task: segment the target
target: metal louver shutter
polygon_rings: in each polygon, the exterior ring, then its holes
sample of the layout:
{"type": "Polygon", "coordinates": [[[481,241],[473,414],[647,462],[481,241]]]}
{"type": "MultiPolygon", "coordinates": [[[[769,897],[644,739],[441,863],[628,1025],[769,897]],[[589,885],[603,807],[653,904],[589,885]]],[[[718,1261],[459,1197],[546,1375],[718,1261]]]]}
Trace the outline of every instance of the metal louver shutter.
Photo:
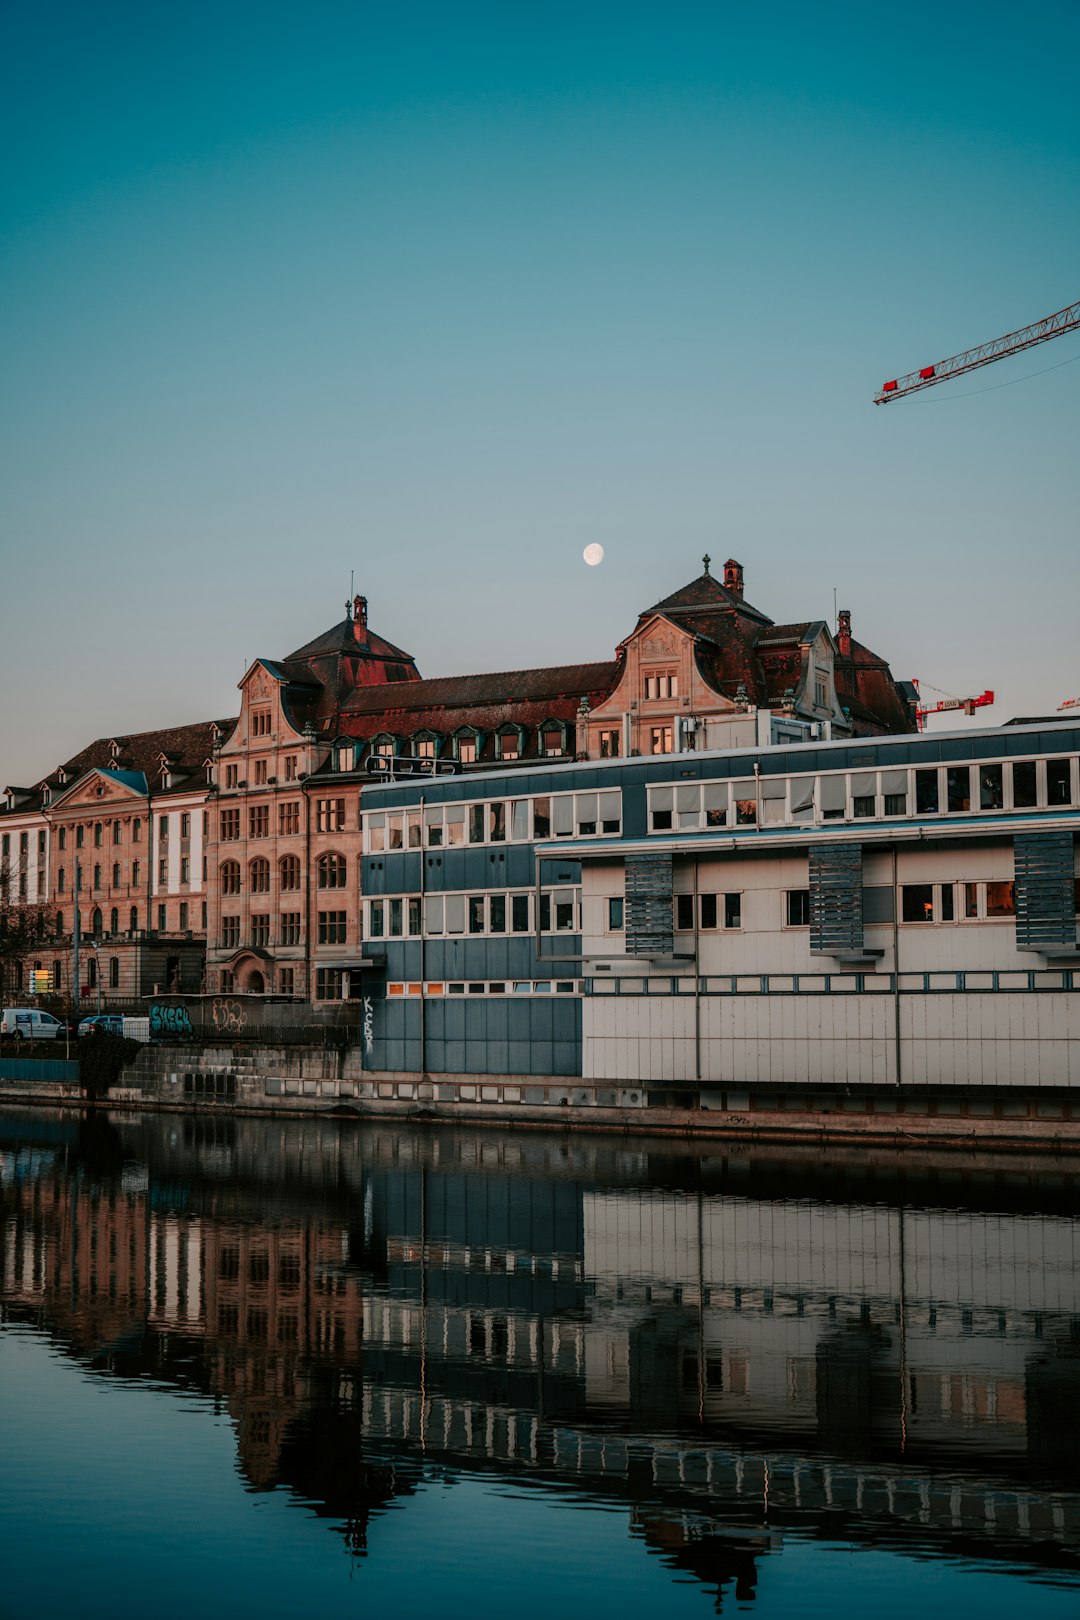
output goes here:
{"type": "Polygon", "coordinates": [[[626,948],[628,955],[670,955],[673,950],[673,892],[672,859],[670,853],[627,855],[625,860],[626,948]]]}
{"type": "Polygon", "coordinates": [[[837,956],[860,955],[864,949],[862,894],[862,846],[857,843],[843,843],[809,851],[810,947],[812,953],[837,956]]]}
{"type": "Polygon", "coordinates": [[[1074,896],[1073,838],[1070,832],[1047,832],[1014,835],[1015,923],[1017,948],[1043,951],[1048,947],[1075,947],[1077,936],[1074,896]]]}

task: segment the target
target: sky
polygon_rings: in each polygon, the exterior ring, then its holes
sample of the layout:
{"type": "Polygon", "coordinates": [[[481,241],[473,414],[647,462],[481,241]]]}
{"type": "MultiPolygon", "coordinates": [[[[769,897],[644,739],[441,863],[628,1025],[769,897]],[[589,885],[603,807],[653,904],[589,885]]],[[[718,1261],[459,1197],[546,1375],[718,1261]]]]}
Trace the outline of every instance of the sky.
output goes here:
{"type": "Polygon", "coordinates": [[[744,563],[747,599],[781,623],[852,610],[854,634],[934,694],[998,693],[983,722],[1048,711],[1080,692],[1078,523],[1080,331],[885,409],[871,403],[883,381],[1039,319],[1080,298],[1080,99],[1076,94],[1080,4],[949,6],[564,0],[252,3],[9,0],[0,10],[0,534],[3,550],[0,734],[3,783],[31,783],[92,739],[237,713],[236,683],[255,656],[281,657],[341,619],[352,586],[369,597],[371,624],[434,675],[609,658],[642,610],[729,555],[744,563]],[[606,548],[599,568],[581,561],[590,542],[606,548]]]}

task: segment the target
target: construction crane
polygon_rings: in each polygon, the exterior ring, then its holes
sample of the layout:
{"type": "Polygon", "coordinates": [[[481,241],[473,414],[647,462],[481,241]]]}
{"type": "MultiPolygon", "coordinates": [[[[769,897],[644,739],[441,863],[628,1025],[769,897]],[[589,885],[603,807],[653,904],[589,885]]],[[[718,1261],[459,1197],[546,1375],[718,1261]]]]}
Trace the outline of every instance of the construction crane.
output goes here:
{"type": "Polygon", "coordinates": [[[890,402],[1037,345],[1080,326],[1080,301],[1040,321],[988,343],[885,383],[873,402],[878,405],[890,402]]]}
{"type": "MultiPolygon", "coordinates": [[[[976,709],[994,704],[995,696],[993,690],[987,690],[977,696],[958,698],[945,696],[942,701],[928,704],[919,703],[916,708],[916,718],[918,730],[924,731],[926,717],[931,714],[949,711],[963,711],[969,715],[973,715],[976,709]]],[[[920,682],[913,678],[912,683],[921,696],[920,682]]]]}
{"type": "Polygon", "coordinates": [[[1080,697],[1073,697],[1065,700],[1057,706],[1058,712],[1073,708],[1080,707],[1080,697]]]}

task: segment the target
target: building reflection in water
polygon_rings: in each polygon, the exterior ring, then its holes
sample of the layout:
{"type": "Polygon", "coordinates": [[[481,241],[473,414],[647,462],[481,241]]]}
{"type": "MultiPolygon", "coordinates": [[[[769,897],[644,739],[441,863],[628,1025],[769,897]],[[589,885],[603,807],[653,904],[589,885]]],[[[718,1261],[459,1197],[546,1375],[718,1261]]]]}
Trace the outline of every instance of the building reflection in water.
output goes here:
{"type": "Polygon", "coordinates": [[[668,1146],[366,1125],[138,1116],[76,1122],[43,1113],[0,1117],[3,1315],[39,1325],[72,1356],[108,1375],[160,1380],[211,1395],[235,1425],[240,1473],[253,1491],[286,1486],[363,1552],[375,1518],[439,1469],[474,1470],[561,1486],[625,1508],[630,1534],[722,1596],[752,1598],[760,1562],[786,1533],[862,1539],[944,1557],[1008,1558],[1026,1569],[1072,1571],[1080,1560],[1080,1495],[1074,1490],[1080,1387],[1080,1179],[1060,1165],[900,1161],[686,1155],[668,1146]]]}

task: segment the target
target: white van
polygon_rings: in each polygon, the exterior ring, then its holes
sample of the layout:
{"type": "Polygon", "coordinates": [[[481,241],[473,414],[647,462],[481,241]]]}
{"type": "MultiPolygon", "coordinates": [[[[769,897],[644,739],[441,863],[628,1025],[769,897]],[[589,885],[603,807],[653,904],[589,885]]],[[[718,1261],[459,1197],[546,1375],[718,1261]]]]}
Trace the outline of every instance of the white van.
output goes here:
{"type": "Polygon", "coordinates": [[[49,1013],[33,1009],[5,1008],[0,1015],[0,1037],[20,1039],[55,1039],[63,1035],[64,1025],[49,1013]]]}

